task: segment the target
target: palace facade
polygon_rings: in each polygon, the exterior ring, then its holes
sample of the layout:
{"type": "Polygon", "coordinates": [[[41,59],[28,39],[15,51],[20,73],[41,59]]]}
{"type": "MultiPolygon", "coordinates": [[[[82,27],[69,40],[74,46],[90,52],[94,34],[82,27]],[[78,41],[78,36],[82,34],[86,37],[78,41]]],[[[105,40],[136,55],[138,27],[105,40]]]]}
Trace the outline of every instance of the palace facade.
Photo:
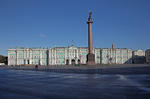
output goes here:
{"type": "MultiPolygon", "coordinates": [[[[48,49],[42,48],[24,48],[8,49],[8,65],[45,65],[69,65],[82,64],[86,64],[87,60],[86,55],[87,57],[88,52],[88,48],[86,47],[80,47],[71,46],[67,47],[56,47],[48,49]]],[[[121,48],[93,48],[93,52],[95,55],[95,63],[98,64],[132,64],[133,58],[133,52],[131,49],[121,48]]]]}

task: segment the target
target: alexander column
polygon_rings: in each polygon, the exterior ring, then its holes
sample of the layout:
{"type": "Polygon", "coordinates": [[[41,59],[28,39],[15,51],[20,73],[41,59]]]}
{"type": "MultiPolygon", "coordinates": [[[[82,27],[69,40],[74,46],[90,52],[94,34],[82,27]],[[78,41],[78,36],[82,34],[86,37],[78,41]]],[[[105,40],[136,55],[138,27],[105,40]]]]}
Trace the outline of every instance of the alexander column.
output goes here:
{"type": "Polygon", "coordinates": [[[89,17],[87,22],[88,26],[88,49],[89,51],[87,57],[87,65],[94,65],[95,63],[95,55],[93,53],[93,47],[92,34],[92,24],[93,22],[91,17],[92,13],[90,10],[89,15],[89,17]]]}

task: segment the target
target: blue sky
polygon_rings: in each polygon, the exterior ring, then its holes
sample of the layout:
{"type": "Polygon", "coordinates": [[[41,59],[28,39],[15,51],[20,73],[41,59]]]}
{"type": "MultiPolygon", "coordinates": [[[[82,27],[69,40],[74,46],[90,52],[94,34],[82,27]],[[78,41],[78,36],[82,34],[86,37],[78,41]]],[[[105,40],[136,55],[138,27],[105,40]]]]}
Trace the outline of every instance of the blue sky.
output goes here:
{"type": "Polygon", "coordinates": [[[48,47],[63,46],[67,46],[71,45],[73,40],[75,46],[86,47],[88,44],[87,39],[88,41],[88,30],[86,22],[87,22],[89,9],[92,11],[92,17],[94,22],[93,25],[93,46],[99,48],[110,48],[113,42],[117,48],[147,49],[150,48],[150,6],[150,0],[0,0],[0,54],[7,55],[7,48],[24,47],[48,47]]]}

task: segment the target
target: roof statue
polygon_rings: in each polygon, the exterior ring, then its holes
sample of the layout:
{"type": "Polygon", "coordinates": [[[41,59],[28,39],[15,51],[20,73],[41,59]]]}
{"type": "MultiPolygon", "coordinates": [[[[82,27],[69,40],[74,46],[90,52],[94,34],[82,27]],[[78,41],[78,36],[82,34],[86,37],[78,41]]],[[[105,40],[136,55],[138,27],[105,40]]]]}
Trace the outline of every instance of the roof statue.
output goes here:
{"type": "Polygon", "coordinates": [[[89,18],[91,18],[92,14],[91,10],[90,12],[89,10],[89,18]]]}

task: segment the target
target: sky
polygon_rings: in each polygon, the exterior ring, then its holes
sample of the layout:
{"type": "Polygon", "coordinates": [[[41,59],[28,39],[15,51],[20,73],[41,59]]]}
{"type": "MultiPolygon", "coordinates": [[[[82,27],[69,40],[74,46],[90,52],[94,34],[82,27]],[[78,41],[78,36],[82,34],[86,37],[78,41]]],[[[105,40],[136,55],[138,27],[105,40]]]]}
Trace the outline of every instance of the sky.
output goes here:
{"type": "Polygon", "coordinates": [[[93,25],[93,48],[111,48],[113,42],[116,48],[127,48],[135,50],[141,49],[145,50],[150,48],[150,0],[0,0],[0,55],[7,55],[7,50],[10,48],[22,47],[33,48],[43,47],[46,48],[60,47],[65,46],[65,47],[73,45],[79,47],[88,47],[88,27],[87,22],[90,10],[92,11],[93,25]]]}

